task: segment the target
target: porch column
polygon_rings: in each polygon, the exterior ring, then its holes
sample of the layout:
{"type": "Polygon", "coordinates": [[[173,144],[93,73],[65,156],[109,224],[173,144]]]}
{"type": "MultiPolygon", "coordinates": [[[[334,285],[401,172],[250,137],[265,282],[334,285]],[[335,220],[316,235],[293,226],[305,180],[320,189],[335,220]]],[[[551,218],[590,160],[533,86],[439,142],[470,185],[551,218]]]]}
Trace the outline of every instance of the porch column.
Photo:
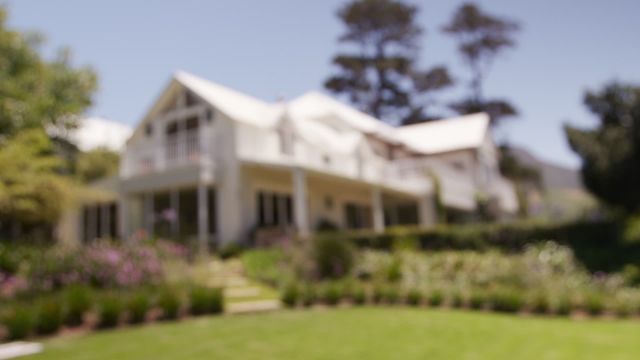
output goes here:
{"type": "Polygon", "coordinates": [[[423,227],[431,226],[436,224],[436,217],[435,202],[433,196],[427,195],[422,195],[418,200],[418,207],[419,225],[423,227]]]}
{"type": "Polygon", "coordinates": [[[373,227],[374,231],[379,233],[384,231],[385,227],[384,220],[384,211],[382,197],[382,192],[380,188],[376,186],[372,190],[372,198],[371,202],[372,202],[373,227]]]}
{"type": "Polygon", "coordinates": [[[171,230],[172,236],[177,239],[179,235],[180,227],[180,214],[179,209],[180,211],[179,198],[179,191],[175,189],[170,191],[170,206],[173,214],[173,218],[171,222],[171,230]]]}
{"type": "Polygon", "coordinates": [[[310,235],[310,231],[308,221],[308,207],[307,200],[306,179],[306,175],[303,169],[295,168],[293,171],[293,191],[294,213],[294,223],[299,235],[303,237],[306,237],[310,235]]]}
{"type": "Polygon", "coordinates": [[[118,228],[119,235],[122,241],[128,242],[130,239],[130,221],[129,204],[126,197],[126,194],[122,194],[118,200],[118,218],[119,230],[118,228]]]}
{"type": "Polygon", "coordinates": [[[198,223],[198,238],[199,248],[202,253],[206,253],[208,251],[209,229],[208,201],[208,187],[204,184],[198,184],[197,197],[198,223]]]}
{"type": "Polygon", "coordinates": [[[144,195],[144,219],[148,238],[149,237],[153,236],[154,228],[154,201],[152,193],[148,193],[144,195]]]}

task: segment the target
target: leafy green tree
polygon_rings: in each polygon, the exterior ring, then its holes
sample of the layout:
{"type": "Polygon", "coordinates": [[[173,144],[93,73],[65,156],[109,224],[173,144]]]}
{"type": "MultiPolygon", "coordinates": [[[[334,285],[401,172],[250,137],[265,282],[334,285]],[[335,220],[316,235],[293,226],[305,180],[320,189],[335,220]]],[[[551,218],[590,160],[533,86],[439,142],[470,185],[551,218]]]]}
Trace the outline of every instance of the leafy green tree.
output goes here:
{"type": "Polygon", "coordinates": [[[69,199],[69,178],[59,174],[59,169],[63,164],[60,158],[55,155],[51,140],[42,129],[30,129],[21,132],[4,143],[0,149],[0,224],[23,224],[27,225],[42,224],[53,224],[60,216],[69,199]]]}
{"type": "Polygon", "coordinates": [[[334,56],[333,62],[338,71],[325,82],[325,87],[332,92],[348,96],[349,100],[363,111],[375,117],[391,122],[399,122],[409,118],[411,122],[426,116],[424,112],[431,99],[430,94],[453,83],[445,67],[439,66],[430,70],[419,70],[416,65],[418,42],[423,31],[416,23],[417,8],[399,0],[354,0],[341,7],[337,14],[347,29],[338,40],[349,49],[334,56]],[[420,99],[428,96],[428,100],[420,99]]]}
{"type": "Polygon", "coordinates": [[[63,129],[75,126],[76,116],[83,111],[91,104],[93,92],[96,88],[96,76],[92,70],[87,68],[73,68],[70,63],[69,51],[64,49],[54,61],[44,60],[37,48],[43,37],[39,35],[27,35],[8,28],[6,23],[7,11],[0,6],[0,141],[24,129],[50,127],[63,129]]]}
{"type": "Polygon", "coordinates": [[[108,149],[104,148],[99,148],[87,152],[83,152],[78,155],[76,165],[76,172],[80,180],[84,182],[89,182],[117,174],[119,163],[119,154],[108,149]]]}
{"type": "Polygon", "coordinates": [[[582,175],[585,186],[597,197],[607,204],[628,213],[640,213],[640,87],[617,83],[610,83],[600,90],[595,92],[587,92],[584,98],[585,105],[598,119],[598,127],[591,129],[581,129],[566,125],[565,130],[570,146],[582,159],[582,175]]]}
{"type": "Polygon", "coordinates": [[[450,105],[452,109],[461,114],[466,114],[484,111],[490,115],[494,125],[501,118],[517,115],[517,109],[507,101],[502,99],[486,99],[483,93],[483,83],[486,78],[491,67],[497,57],[506,50],[515,46],[515,34],[519,29],[518,23],[512,20],[492,15],[485,12],[473,3],[464,3],[457,10],[448,24],[443,28],[444,32],[453,36],[458,42],[458,49],[471,74],[471,79],[469,83],[470,94],[465,98],[450,105]]]}

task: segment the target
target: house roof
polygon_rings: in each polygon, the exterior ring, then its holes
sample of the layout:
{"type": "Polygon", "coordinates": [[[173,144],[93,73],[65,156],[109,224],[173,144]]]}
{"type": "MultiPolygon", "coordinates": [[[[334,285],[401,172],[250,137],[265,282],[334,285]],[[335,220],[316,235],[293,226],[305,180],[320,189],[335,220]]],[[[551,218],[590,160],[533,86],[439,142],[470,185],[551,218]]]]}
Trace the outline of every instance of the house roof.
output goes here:
{"type": "Polygon", "coordinates": [[[445,152],[480,147],[483,142],[489,129],[489,116],[484,113],[479,113],[459,117],[440,120],[405,126],[396,129],[396,136],[401,140],[412,148],[426,154],[440,153],[445,152]]]}
{"type": "Polygon", "coordinates": [[[276,104],[271,104],[221,85],[212,82],[183,71],[179,71],[174,75],[174,79],[195,93],[210,104],[230,117],[238,121],[248,122],[253,125],[264,127],[272,126],[278,119],[280,112],[276,104]]]}
{"type": "Polygon", "coordinates": [[[69,137],[81,150],[88,151],[100,147],[104,147],[113,151],[121,151],[128,138],[132,135],[133,129],[128,125],[115,121],[97,117],[86,118],[81,120],[78,128],[71,131],[69,137]]]}

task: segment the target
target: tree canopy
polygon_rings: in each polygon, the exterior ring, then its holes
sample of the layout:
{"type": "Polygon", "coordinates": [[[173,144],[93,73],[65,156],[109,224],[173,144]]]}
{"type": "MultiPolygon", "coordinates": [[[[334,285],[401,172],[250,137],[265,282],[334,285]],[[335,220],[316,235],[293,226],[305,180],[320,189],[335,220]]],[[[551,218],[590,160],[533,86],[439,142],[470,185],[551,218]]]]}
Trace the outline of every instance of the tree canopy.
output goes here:
{"type": "Polygon", "coordinates": [[[461,114],[467,114],[482,111],[489,113],[494,124],[501,118],[516,115],[518,110],[505,99],[487,99],[483,92],[483,84],[493,63],[498,56],[506,50],[515,46],[515,33],[521,28],[516,21],[486,13],[474,3],[465,3],[459,7],[448,24],[442,28],[444,32],[453,36],[458,42],[458,50],[471,74],[469,85],[470,93],[465,98],[450,105],[452,109],[461,114]]]}
{"type": "Polygon", "coordinates": [[[76,163],[76,173],[80,181],[87,183],[117,174],[118,170],[120,155],[117,153],[105,148],[98,148],[93,150],[81,153],[78,155],[76,163]]]}
{"type": "Polygon", "coordinates": [[[585,185],[594,195],[612,207],[620,209],[628,213],[640,213],[640,87],[632,85],[617,83],[607,84],[602,90],[587,92],[584,98],[585,106],[597,117],[598,125],[593,129],[582,129],[566,125],[565,130],[571,149],[581,157],[582,161],[581,171],[585,185]]]}
{"type": "Polygon", "coordinates": [[[346,95],[353,104],[375,117],[393,123],[412,121],[427,117],[426,109],[432,99],[423,99],[431,93],[452,84],[452,80],[444,66],[440,66],[427,70],[418,69],[416,62],[418,45],[423,29],[416,23],[417,7],[398,0],[354,0],[341,7],[337,14],[347,30],[338,40],[348,47],[332,59],[338,71],[325,81],[325,87],[334,93],[346,95]]]}

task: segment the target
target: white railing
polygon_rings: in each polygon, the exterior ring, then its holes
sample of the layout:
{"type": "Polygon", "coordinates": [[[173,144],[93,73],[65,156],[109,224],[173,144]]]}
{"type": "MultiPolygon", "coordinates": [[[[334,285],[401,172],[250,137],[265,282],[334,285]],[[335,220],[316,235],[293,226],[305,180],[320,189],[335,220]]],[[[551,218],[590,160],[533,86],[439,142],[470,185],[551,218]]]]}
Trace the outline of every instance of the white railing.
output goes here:
{"type": "Polygon", "coordinates": [[[169,136],[165,138],[163,143],[151,142],[135,145],[128,146],[124,154],[124,171],[123,176],[126,177],[163,171],[178,166],[200,162],[205,156],[203,141],[197,128],[169,136]]]}

